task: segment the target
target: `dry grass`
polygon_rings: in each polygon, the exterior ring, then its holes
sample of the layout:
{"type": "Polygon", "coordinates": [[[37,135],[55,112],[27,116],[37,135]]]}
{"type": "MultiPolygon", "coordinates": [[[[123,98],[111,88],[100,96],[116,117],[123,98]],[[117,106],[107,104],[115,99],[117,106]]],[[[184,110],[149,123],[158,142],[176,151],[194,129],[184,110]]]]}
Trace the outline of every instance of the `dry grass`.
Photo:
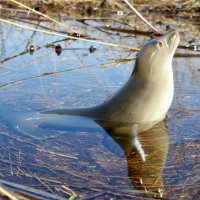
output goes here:
{"type": "MultiPolygon", "coordinates": [[[[61,11],[67,15],[74,16],[97,16],[108,15],[116,11],[124,10],[125,6],[128,11],[128,7],[124,2],[120,0],[116,1],[112,0],[37,0],[33,1],[19,0],[19,2],[32,7],[32,8],[36,8],[40,10],[44,13],[50,11],[56,12],[61,11]]],[[[136,0],[130,0],[129,2],[141,11],[152,9],[156,10],[167,11],[171,11],[182,12],[186,11],[193,12],[198,12],[200,7],[200,0],[180,0],[176,1],[172,0],[163,0],[159,1],[155,0],[150,1],[136,0]]],[[[11,7],[16,7],[15,3],[6,0],[2,1],[11,7]]]]}

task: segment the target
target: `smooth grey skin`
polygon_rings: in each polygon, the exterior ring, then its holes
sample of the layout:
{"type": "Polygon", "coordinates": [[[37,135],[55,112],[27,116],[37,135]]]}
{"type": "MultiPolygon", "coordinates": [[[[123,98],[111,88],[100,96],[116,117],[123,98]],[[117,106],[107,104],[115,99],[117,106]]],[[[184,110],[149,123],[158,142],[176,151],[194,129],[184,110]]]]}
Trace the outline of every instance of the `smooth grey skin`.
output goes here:
{"type": "Polygon", "coordinates": [[[48,110],[41,112],[29,112],[15,111],[7,105],[0,105],[0,117],[4,120],[16,131],[29,136],[39,139],[44,138],[54,137],[61,132],[54,130],[93,130],[106,132],[111,135],[120,136],[131,136],[146,130],[164,119],[172,101],[174,88],[173,83],[172,59],[179,42],[179,33],[175,30],[171,30],[163,36],[149,41],[142,47],[137,56],[134,69],[127,83],[116,93],[110,98],[102,104],[98,106],[89,108],[48,110]]]}
{"type": "Polygon", "coordinates": [[[145,131],[164,119],[173,99],[174,87],[172,65],[172,59],[176,49],[180,40],[178,32],[175,30],[171,30],[163,36],[146,42],[137,55],[134,69],[127,83],[116,93],[110,98],[102,104],[98,106],[89,108],[69,109],[65,109],[49,110],[41,112],[41,114],[75,115],[85,116],[93,119],[106,129],[110,130],[114,128],[113,134],[126,134],[145,131]],[[127,125],[133,124],[132,130],[126,129],[127,125]]]}

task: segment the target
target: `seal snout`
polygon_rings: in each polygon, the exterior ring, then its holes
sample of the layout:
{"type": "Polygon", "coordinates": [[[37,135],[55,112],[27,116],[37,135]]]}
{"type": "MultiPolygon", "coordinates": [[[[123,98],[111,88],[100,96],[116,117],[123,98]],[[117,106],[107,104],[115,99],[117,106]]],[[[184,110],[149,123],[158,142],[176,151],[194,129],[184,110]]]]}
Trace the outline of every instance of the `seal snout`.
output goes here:
{"type": "Polygon", "coordinates": [[[162,35],[161,40],[165,42],[166,46],[169,50],[171,53],[175,53],[174,52],[177,47],[180,40],[179,34],[177,30],[173,29],[172,29],[163,36],[162,35]]]}
{"type": "Polygon", "coordinates": [[[179,39],[179,35],[178,32],[174,29],[173,29],[167,34],[168,36],[168,41],[169,43],[174,42],[177,40],[178,42],[180,38],[179,39]]]}

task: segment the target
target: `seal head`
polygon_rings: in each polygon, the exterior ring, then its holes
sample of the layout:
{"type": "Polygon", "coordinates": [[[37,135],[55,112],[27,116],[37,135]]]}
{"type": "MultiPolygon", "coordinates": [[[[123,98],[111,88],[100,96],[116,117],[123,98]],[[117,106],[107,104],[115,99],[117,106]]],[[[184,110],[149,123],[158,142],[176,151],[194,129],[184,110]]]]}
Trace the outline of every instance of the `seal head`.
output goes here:
{"type": "MultiPolygon", "coordinates": [[[[172,61],[173,56],[178,45],[180,40],[178,32],[175,30],[170,30],[168,33],[161,37],[149,40],[150,41],[146,42],[137,55],[137,57],[135,67],[140,73],[140,75],[144,77],[148,77],[160,73],[166,69],[167,70],[171,67],[172,61]]],[[[135,71],[134,69],[133,74],[135,71]]]]}

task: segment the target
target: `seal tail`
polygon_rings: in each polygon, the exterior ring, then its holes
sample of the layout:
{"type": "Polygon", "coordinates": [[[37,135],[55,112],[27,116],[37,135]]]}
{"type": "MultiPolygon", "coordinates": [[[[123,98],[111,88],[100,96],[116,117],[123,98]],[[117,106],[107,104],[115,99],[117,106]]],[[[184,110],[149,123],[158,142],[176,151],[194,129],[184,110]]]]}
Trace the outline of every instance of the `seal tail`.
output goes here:
{"type": "MultiPolygon", "coordinates": [[[[93,119],[97,119],[101,118],[102,114],[103,114],[102,111],[103,111],[102,107],[98,106],[96,107],[85,108],[71,109],[60,109],[50,110],[42,111],[39,113],[44,114],[51,114],[64,115],[68,115],[81,116],[88,117],[93,119]]],[[[105,116],[104,117],[105,119],[105,116]]]]}
{"type": "Polygon", "coordinates": [[[11,106],[5,105],[0,105],[0,117],[8,126],[8,128],[10,128],[16,132],[36,139],[45,139],[59,136],[59,135],[63,134],[63,130],[71,131],[78,130],[88,130],[86,131],[93,130],[103,130],[94,120],[84,117],[80,116],[64,115],[59,115],[55,112],[56,113],[52,112],[48,114],[44,114],[39,112],[28,111],[20,111],[14,110],[11,106]]]}

